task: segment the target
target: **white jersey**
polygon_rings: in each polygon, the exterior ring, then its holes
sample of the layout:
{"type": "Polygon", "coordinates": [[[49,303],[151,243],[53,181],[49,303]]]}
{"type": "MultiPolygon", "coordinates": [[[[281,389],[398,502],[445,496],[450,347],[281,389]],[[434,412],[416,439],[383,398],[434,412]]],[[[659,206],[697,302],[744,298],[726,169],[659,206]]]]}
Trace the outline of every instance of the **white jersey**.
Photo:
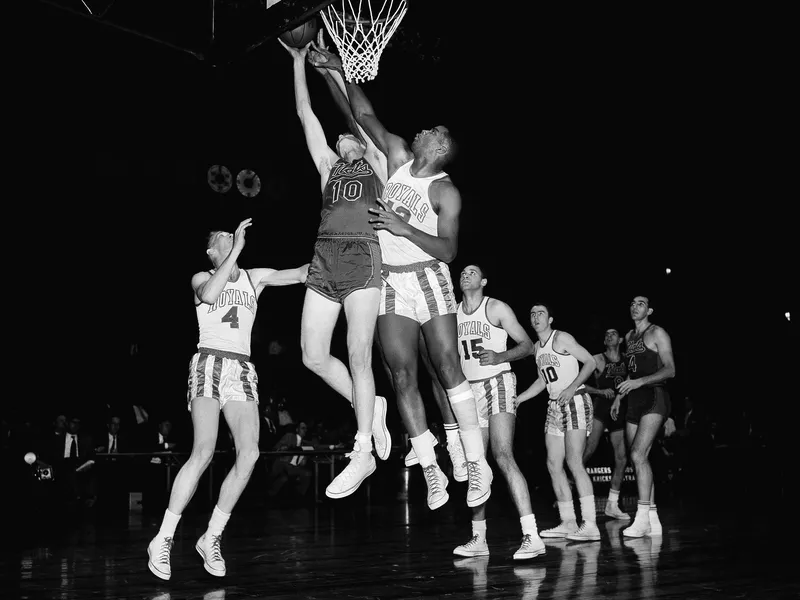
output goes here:
{"type": "MultiPolygon", "coordinates": [[[[409,171],[413,161],[409,161],[398,169],[387,182],[382,197],[383,202],[406,222],[429,235],[438,236],[438,216],[433,209],[429,196],[429,188],[432,182],[447,176],[444,172],[428,177],[413,177],[409,171]]],[[[405,237],[396,236],[385,230],[378,230],[378,234],[383,262],[392,267],[437,260],[405,237]]]]}
{"type": "Polygon", "coordinates": [[[491,350],[497,353],[506,352],[508,335],[505,330],[492,324],[487,315],[489,297],[484,297],[481,303],[473,313],[466,313],[463,308],[463,302],[458,304],[457,311],[459,351],[462,370],[466,378],[471,382],[488,379],[506,371],[510,371],[510,365],[507,361],[496,365],[481,366],[479,356],[482,349],[491,350]]]}
{"type": "MultiPolygon", "coordinates": [[[[554,329],[544,345],[539,341],[535,344],[535,350],[536,362],[540,375],[545,382],[550,398],[554,399],[577,378],[580,370],[578,360],[571,355],[557,352],[553,349],[553,342],[558,332],[554,329]]],[[[582,385],[577,392],[584,390],[582,385]]]]}
{"type": "Polygon", "coordinates": [[[213,306],[203,303],[196,306],[196,311],[199,328],[199,339],[198,348],[208,348],[250,356],[251,334],[257,308],[257,298],[248,274],[244,269],[239,269],[239,279],[235,282],[228,281],[213,306]]]}

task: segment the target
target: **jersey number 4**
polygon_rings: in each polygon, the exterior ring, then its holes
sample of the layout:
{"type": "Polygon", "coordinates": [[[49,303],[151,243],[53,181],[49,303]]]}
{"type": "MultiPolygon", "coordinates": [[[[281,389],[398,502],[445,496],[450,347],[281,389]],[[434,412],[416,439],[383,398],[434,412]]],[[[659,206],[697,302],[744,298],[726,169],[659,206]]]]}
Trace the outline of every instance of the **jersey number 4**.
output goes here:
{"type": "Polygon", "coordinates": [[[549,366],[544,369],[540,369],[540,372],[545,383],[552,383],[558,380],[558,375],[556,371],[553,366],[549,366]]]}
{"type": "Polygon", "coordinates": [[[632,354],[629,359],[628,366],[627,368],[629,372],[635,373],[637,369],[635,355],[632,354]]]}
{"type": "Polygon", "coordinates": [[[466,340],[462,340],[462,344],[464,355],[465,360],[470,360],[470,358],[479,359],[480,355],[480,352],[485,349],[479,344],[482,344],[483,340],[482,338],[474,338],[470,340],[470,344],[468,345],[466,340]]]}
{"type": "Polygon", "coordinates": [[[238,329],[239,327],[238,310],[238,306],[234,306],[221,318],[221,322],[225,323],[229,323],[231,328],[238,329]]]}

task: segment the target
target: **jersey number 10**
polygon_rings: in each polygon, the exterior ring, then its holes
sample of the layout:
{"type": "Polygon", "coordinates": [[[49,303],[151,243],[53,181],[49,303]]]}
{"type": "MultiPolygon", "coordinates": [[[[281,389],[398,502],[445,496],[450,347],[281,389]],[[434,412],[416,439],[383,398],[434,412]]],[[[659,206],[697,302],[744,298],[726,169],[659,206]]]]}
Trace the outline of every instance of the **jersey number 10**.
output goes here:
{"type": "Polygon", "coordinates": [[[544,369],[540,369],[540,372],[545,383],[552,383],[558,380],[558,375],[556,371],[553,366],[549,366],[544,369]]]}
{"type": "Polygon", "coordinates": [[[350,202],[356,201],[362,196],[363,186],[362,182],[356,179],[346,180],[338,179],[331,184],[333,195],[333,203],[335,203],[342,198],[350,202]]]}

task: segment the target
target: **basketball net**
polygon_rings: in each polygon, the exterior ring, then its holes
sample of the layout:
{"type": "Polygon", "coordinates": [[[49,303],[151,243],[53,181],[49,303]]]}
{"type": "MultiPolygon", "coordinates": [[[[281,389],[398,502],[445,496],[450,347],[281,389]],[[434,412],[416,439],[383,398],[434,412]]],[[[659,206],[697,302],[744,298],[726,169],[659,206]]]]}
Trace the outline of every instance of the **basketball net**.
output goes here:
{"type": "Polygon", "coordinates": [[[407,11],[407,0],[341,0],[341,7],[333,8],[340,3],[335,1],[320,12],[325,26],[340,54],[346,80],[350,82],[359,82],[374,79],[378,72],[379,63],[382,53],[407,11]]]}

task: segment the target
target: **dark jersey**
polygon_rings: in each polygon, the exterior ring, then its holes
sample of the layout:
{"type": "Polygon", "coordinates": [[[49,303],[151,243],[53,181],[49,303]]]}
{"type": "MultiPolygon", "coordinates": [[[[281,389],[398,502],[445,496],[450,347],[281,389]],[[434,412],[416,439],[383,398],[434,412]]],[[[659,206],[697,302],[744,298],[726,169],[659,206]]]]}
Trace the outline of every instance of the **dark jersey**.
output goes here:
{"type": "Polygon", "coordinates": [[[613,363],[604,353],[605,363],[605,367],[603,371],[597,378],[597,385],[598,389],[615,389],[627,378],[627,369],[624,357],[621,357],[619,361],[613,363]]]}
{"type": "MultiPolygon", "coordinates": [[[[644,342],[644,335],[653,325],[651,324],[645,331],[638,335],[634,332],[630,337],[626,343],[626,352],[627,368],[630,379],[637,379],[657,372],[661,366],[659,357],[657,352],[647,347],[644,342]]],[[[655,383],[656,387],[662,383],[655,383]]]]}
{"type": "Polygon", "coordinates": [[[318,231],[319,236],[330,235],[378,238],[369,220],[372,216],[368,208],[378,207],[376,200],[381,197],[383,186],[369,163],[363,158],[350,163],[340,158],[333,166],[323,193],[323,203],[321,213],[321,222],[318,231]]]}

